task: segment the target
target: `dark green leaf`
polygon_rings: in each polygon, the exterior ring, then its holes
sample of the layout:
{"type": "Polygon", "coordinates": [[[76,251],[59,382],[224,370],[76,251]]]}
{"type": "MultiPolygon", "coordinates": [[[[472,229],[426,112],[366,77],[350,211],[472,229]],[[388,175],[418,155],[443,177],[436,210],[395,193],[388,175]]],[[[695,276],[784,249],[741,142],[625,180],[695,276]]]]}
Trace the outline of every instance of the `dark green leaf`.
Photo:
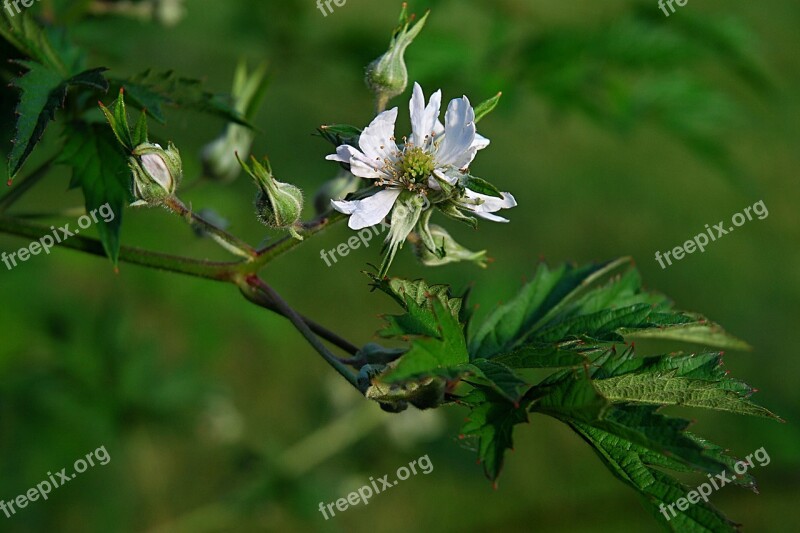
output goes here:
{"type": "Polygon", "coordinates": [[[131,102],[140,108],[145,109],[159,123],[165,123],[164,106],[182,108],[218,116],[224,119],[244,126],[251,127],[241,114],[236,111],[228,99],[204,90],[201,81],[179,76],[172,71],[158,73],[149,70],[127,79],[115,79],[115,84],[123,87],[131,102]]]}
{"type": "Polygon", "coordinates": [[[78,123],[68,127],[65,133],[65,144],[59,162],[71,166],[73,172],[70,187],[81,187],[84,194],[87,213],[107,204],[115,217],[107,222],[99,217],[97,226],[100,237],[107,254],[116,266],[120,244],[119,236],[125,204],[132,201],[130,186],[131,177],[125,154],[120,149],[110,130],[105,125],[78,123]]]}
{"type": "Polygon", "coordinates": [[[56,111],[63,107],[69,87],[82,86],[102,91],[107,90],[108,86],[102,74],[106,69],[102,68],[86,71],[66,79],[57,71],[35,62],[26,61],[19,63],[28,69],[27,73],[13,83],[21,92],[20,99],[17,109],[17,129],[9,159],[9,175],[12,179],[19,171],[42,137],[48,125],[55,117],[56,111]]]}
{"type": "Polygon", "coordinates": [[[517,405],[510,403],[503,398],[488,391],[474,390],[461,402],[471,409],[466,423],[461,430],[462,437],[476,439],[479,460],[487,477],[495,483],[503,467],[505,451],[513,448],[513,430],[515,425],[529,422],[527,410],[530,401],[524,399],[517,405]]]}

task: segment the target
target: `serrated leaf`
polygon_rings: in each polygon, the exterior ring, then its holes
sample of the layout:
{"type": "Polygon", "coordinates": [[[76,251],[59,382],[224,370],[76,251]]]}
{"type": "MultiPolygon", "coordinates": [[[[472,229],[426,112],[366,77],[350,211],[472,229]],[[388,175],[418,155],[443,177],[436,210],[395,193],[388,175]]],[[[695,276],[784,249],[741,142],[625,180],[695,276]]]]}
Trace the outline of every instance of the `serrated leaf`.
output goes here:
{"type": "Polygon", "coordinates": [[[749,401],[738,390],[729,390],[724,383],[700,380],[677,376],[673,373],[632,374],[601,380],[595,380],[594,384],[602,394],[614,403],[630,403],[695,407],[728,412],[745,415],[778,418],[773,413],[749,401]]]}
{"type": "Polygon", "coordinates": [[[594,385],[585,371],[581,369],[564,372],[564,378],[548,384],[535,387],[530,393],[533,400],[532,411],[544,413],[562,420],[578,420],[593,423],[601,419],[607,410],[611,407],[611,403],[604,397],[594,385]]]}
{"type": "Polygon", "coordinates": [[[425,311],[414,299],[406,299],[409,306],[409,315],[421,316],[421,314],[429,314],[429,318],[424,322],[438,325],[433,335],[413,340],[410,350],[397,362],[396,368],[381,377],[381,381],[387,383],[397,383],[410,380],[415,380],[425,377],[435,376],[451,379],[466,372],[461,366],[469,361],[462,325],[458,322],[458,317],[438,298],[430,298],[430,311],[425,311]]]}
{"type": "Polygon", "coordinates": [[[551,271],[545,264],[541,264],[534,279],[523,287],[520,293],[509,302],[492,312],[484,321],[470,338],[470,354],[474,357],[489,358],[496,354],[512,350],[530,331],[562,306],[585,284],[592,282],[594,275],[604,273],[618,266],[617,262],[600,265],[589,265],[579,269],[566,265],[551,271]]]}
{"type": "Polygon", "coordinates": [[[517,374],[510,368],[496,361],[492,361],[484,359],[479,359],[464,367],[472,370],[473,375],[466,378],[469,383],[479,388],[488,387],[511,403],[517,405],[531,387],[529,383],[517,374]]]}
{"type": "Polygon", "coordinates": [[[569,425],[594,449],[602,461],[616,477],[639,492],[647,503],[654,517],[670,530],[678,532],[734,532],[739,531],[735,523],[727,519],[709,503],[702,501],[690,506],[684,511],[675,508],[677,515],[667,520],[661,511],[661,506],[667,506],[686,496],[688,489],[675,479],[653,467],[663,467],[683,471],[680,465],[668,457],[632,443],[628,440],[608,432],[583,423],[573,422],[569,425]]]}
{"type": "Polygon", "coordinates": [[[248,127],[252,127],[234,107],[228,99],[205,90],[201,81],[179,76],[173,70],[158,73],[149,69],[128,79],[118,79],[114,82],[124,88],[131,102],[141,109],[145,109],[155,120],[162,124],[166,122],[164,111],[165,106],[184,108],[220,117],[229,122],[233,122],[248,127]]]}
{"type": "Polygon", "coordinates": [[[102,91],[109,87],[102,74],[106,69],[100,68],[86,71],[66,79],[58,72],[49,67],[30,61],[19,62],[29,71],[13,83],[21,91],[20,100],[16,110],[18,117],[14,145],[10,154],[8,163],[9,177],[13,179],[22,167],[42,137],[50,121],[54,120],[56,111],[63,107],[69,87],[83,86],[102,91]]]}
{"type": "Polygon", "coordinates": [[[518,351],[528,344],[532,344],[535,350],[544,345],[561,346],[563,350],[573,349],[578,352],[639,338],[649,335],[702,343],[711,346],[744,347],[743,342],[729,335],[719,326],[699,315],[675,310],[667,298],[657,293],[644,291],[637,271],[630,267],[623,275],[612,276],[620,267],[629,266],[629,259],[622,259],[602,265],[591,265],[578,269],[566,266],[553,270],[541,264],[534,279],[523,287],[519,294],[506,304],[492,312],[470,337],[470,356],[489,358],[518,351]],[[583,342],[571,344],[575,339],[583,342]]]}
{"type": "Polygon", "coordinates": [[[587,354],[581,352],[581,348],[585,343],[578,341],[571,341],[563,344],[536,344],[532,343],[526,344],[513,351],[492,357],[491,361],[501,363],[515,369],[550,368],[570,367],[588,363],[587,354]]]}
{"type": "Polygon", "coordinates": [[[524,399],[517,405],[510,403],[500,396],[487,391],[475,390],[462,400],[463,404],[469,406],[471,410],[467,417],[467,421],[461,429],[462,437],[476,439],[478,444],[477,448],[479,460],[483,467],[485,474],[491,481],[496,482],[503,467],[505,451],[513,448],[513,429],[517,424],[526,423],[530,420],[527,410],[530,401],[524,399]]]}
{"type": "Polygon", "coordinates": [[[452,315],[459,319],[462,306],[462,300],[451,296],[449,287],[444,285],[429,285],[423,280],[410,281],[397,278],[391,279],[384,279],[368,274],[373,281],[373,287],[379,289],[390,296],[408,312],[403,315],[385,317],[389,325],[381,331],[380,335],[387,338],[414,335],[421,335],[434,336],[438,335],[439,327],[433,312],[433,301],[437,300],[449,310],[452,315]]]}
{"type": "Polygon", "coordinates": [[[117,264],[120,244],[119,235],[125,206],[132,201],[130,186],[131,177],[126,158],[108,128],[98,124],[77,123],[69,126],[65,133],[65,143],[59,162],[68,165],[72,168],[72,177],[69,188],[80,187],[84,192],[86,211],[90,212],[108,204],[115,217],[107,222],[100,217],[96,225],[105,250],[112,263],[117,264]]]}

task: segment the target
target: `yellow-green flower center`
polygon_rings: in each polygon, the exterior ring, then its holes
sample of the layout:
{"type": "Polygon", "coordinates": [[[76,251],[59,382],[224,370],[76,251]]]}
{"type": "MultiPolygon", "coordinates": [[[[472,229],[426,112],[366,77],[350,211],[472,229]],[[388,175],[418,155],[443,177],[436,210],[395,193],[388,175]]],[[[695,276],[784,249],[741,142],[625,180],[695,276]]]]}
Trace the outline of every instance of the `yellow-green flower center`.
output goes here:
{"type": "Polygon", "coordinates": [[[435,164],[432,155],[427,152],[423,149],[419,147],[406,148],[400,163],[400,167],[403,175],[413,182],[419,182],[426,179],[432,174],[435,169],[435,164]]]}

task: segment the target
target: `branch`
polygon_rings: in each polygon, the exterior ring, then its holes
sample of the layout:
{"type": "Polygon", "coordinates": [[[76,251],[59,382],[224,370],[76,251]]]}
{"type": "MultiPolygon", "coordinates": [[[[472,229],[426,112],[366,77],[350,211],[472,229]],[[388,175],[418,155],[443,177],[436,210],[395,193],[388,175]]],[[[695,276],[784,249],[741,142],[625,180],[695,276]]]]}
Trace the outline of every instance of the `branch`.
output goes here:
{"type": "Polygon", "coordinates": [[[177,197],[173,196],[166,200],[165,206],[192,226],[199,228],[209,235],[216,242],[233,254],[248,260],[253,260],[257,255],[256,250],[244,241],[209,222],[193,212],[177,197]]]}
{"type": "MultiPolygon", "coordinates": [[[[241,276],[240,267],[242,263],[232,262],[226,263],[202,261],[128,247],[121,247],[120,251],[119,260],[123,262],[186,275],[218,281],[234,281],[241,276]]],[[[33,240],[38,240],[46,235],[52,235],[49,227],[18,219],[0,215],[0,232],[27,238],[33,240]]],[[[58,246],[102,257],[106,256],[103,246],[98,240],[81,236],[74,236],[69,239],[61,242],[58,246]]]]}
{"type": "Polygon", "coordinates": [[[266,295],[274,304],[282,315],[286,316],[311,345],[323,358],[331,366],[351,384],[355,388],[361,392],[357,384],[356,377],[349,368],[330,352],[305,322],[302,316],[289,306],[274,289],[255,275],[247,277],[247,284],[252,287],[258,289],[266,295]]]}

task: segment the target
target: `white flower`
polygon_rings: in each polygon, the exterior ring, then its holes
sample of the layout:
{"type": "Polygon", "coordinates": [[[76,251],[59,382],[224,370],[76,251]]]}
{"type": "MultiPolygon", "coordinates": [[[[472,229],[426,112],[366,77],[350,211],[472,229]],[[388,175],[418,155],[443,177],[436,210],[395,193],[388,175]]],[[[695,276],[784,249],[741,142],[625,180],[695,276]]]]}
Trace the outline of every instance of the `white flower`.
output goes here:
{"type": "MultiPolygon", "coordinates": [[[[423,91],[416,82],[410,104],[412,134],[398,146],[395,136],[395,125],[398,114],[397,108],[380,113],[361,134],[358,149],[349,145],[342,145],[326,159],[349,164],[352,173],[356,176],[373,181],[373,186],[384,188],[370,197],[352,201],[332,201],[333,208],[350,216],[349,228],[357,230],[379,224],[389,213],[403,190],[425,196],[442,191],[443,184],[456,185],[466,183],[465,176],[478,151],[488,146],[490,141],[476,133],[475,112],[466,96],[451,101],[446,112],[444,125],[440,121],[441,91],[434,92],[426,107],[423,91]]],[[[472,211],[475,215],[494,221],[507,221],[491,213],[518,205],[511,194],[505,192],[501,199],[473,192],[465,185],[464,192],[457,199],[440,195],[439,201],[453,200],[459,208],[472,211]]]]}

